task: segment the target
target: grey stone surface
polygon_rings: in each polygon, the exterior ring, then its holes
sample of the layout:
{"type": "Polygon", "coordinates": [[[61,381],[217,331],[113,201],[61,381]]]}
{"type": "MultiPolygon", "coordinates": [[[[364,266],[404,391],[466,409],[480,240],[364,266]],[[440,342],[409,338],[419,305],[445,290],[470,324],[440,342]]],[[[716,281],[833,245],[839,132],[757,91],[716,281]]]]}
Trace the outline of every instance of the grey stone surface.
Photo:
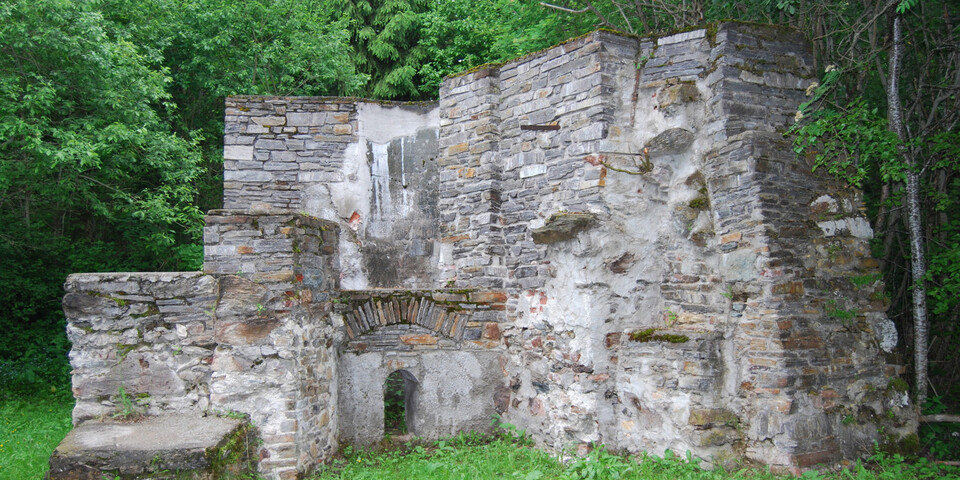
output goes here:
{"type": "Polygon", "coordinates": [[[253,439],[247,436],[243,420],[212,416],[202,417],[195,415],[165,415],[145,418],[136,422],[86,421],[76,426],[64,439],[51,456],[48,480],[61,480],[100,479],[106,476],[125,479],[140,478],[183,478],[214,479],[229,471],[234,474],[248,472],[252,462],[247,447],[253,439]],[[226,458],[237,456],[241,461],[226,458]]]}
{"type": "Polygon", "coordinates": [[[845,189],[795,156],[783,135],[815,73],[809,47],[796,32],[756,25],[726,23],[664,37],[636,39],[599,31],[517,60],[445,79],[438,104],[381,104],[353,99],[231,96],[226,103],[224,211],[210,212],[204,233],[206,274],[103,274],[70,276],[65,299],[78,419],[112,413],[119,386],[151,393],[140,406],[152,414],[227,409],[249,414],[260,430],[259,469],[271,480],[301,477],[345,441],[371,444],[383,434],[383,387],[387,375],[400,370],[406,379],[410,431],[431,438],[486,425],[493,412],[527,432],[539,445],[559,450],[599,443],[628,452],[688,451],[709,463],[731,465],[747,459],[794,472],[870,452],[874,441],[916,430],[915,412],[885,386],[902,370],[883,356],[893,347],[880,282],[860,287],[852,279],[875,274],[859,193],[845,189]],[[590,217],[589,225],[561,220],[590,217]]]}

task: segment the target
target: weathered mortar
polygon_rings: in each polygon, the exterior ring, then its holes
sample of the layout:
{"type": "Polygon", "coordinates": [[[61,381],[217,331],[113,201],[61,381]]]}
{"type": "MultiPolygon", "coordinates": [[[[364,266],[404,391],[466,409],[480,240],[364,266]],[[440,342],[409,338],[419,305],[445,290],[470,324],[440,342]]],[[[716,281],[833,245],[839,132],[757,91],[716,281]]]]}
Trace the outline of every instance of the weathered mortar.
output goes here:
{"type": "Polygon", "coordinates": [[[438,225],[437,106],[433,103],[404,104],[324,97],[230,97],[226,101],[226,110],[224,206],[229,209],[280,210],[298,212],[344,224],[344,234],[340,241],[342,282],[344,287],[353,289],[413,287],[430,288],[438,282],[436,238],[438,225]]]}
{"type": "Polygon", "coordinates": [[[64,304],[74,348],[76,419],[109,413],[117,387],[150,394],[150,413],[231,409],[250,414],[264,436],[260,469],[278,479],[302,475],[344,441],[372,444],[383,436],[384,380],[398,370],[417,386],[407,412],[412,433],[432,438],[468,429],[486,429],[494,412],[544,445],[558,449],[595,442],[626,451],[687,451],[716,464],[747,458],[789,470],[855,457],[916,427],[904,394],[886,388],[900,368],[884,360],[897,341],[885,308],[859,195],[812,171],[782,136],[814,75],[809,48],[795,32],[728,22],[665,37],[635,39],[599,31],[500,66],[490,66],[445,80],[438,106],[381,104],[351,99],[232,96],[227,102],[225,149],[225,207],[207,217],[205,274],[116,274],[71,276],[64,304]]]}

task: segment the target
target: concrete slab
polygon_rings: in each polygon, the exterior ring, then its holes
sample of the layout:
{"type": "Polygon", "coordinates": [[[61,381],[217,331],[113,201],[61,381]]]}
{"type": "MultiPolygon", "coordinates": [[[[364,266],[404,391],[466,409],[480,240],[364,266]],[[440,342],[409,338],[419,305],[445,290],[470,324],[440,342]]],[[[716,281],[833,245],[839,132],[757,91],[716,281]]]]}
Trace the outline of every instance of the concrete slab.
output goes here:
{"type": "Polygon", "coordinates": [[[65,438],[50,457],[51,470],[46,477],[51,480],[101,480],[105,474],[126,479],[194,478],[198,479],[217,478],[225,468],[237,473],[248,467],[252,443],[245,420],[212,416],[204,417],[196,415],[166,415],[146,418],[133,423],[88,421],[76,426],[65,438]]]}

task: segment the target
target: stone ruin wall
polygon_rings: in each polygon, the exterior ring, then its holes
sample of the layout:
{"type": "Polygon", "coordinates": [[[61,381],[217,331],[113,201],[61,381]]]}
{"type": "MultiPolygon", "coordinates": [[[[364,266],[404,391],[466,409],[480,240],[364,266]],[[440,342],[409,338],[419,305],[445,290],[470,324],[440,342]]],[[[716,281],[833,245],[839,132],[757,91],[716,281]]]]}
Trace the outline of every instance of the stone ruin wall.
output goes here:
{"type": "Polygon", "coordinates": [[[885,308],[858,194],[812,172],[782,136],[814,75],[808,46],[795,33],[762,26],[727,23],[664,37],[636,39],[599,31],[502,65],[485,67],[445,80],[437,104],[399,104],[332,98],[230,97],[226,112],[224,207],[206,217],[204,273],[71,275],[64,303],[73,350],[75,421],[111,413],[121,384],[154,414],[172,411],[237,411],[250,414],[263,439],[261,470],[279,479],[303,474],[343,442],[370,444],[383,436],[383,381],[399,369],[416,379],[418,401],[408,411],[411,432],[430,438],[488,426],[495,413],[550,448],[585,448],[594,441],[627,452],[689,451],[715,465],[746,459],[793,470],[854,457],[916,427],[904,394],[887,387],[900,369],[884,360],[897,341],[885,308]]]}
{"type": "Polygon", "coordinates": [[[452,252],[446,278],[460,286],[504,287],[510,294],[504,335],[511,406],[503,417],[556,448],[592,441],[631,451],[691,450],[716,461],[745,457],[777,465],[811,466],[871,448],[873,434],[840,423],[843,418],[868,418],[900,404],[885,388],[896,367],[883,365],[883,352],[892,350],[892,324],[884,317],[881,284],[853,285],[877,268],[868,251],[869,232],[855,195],[838,195],[839,186],[810,173],[810,165],[795,156],[783,135],[814,74],[809,52],[797,34],[737,24],[638,41],[602,31],[519,61],[458,76],[445,82],[441,91],[441,240],[452,252]],[[630,334],[647,330],[646,341],[630,341],[630,334]],[[840,318],[839,312],[856,312],[856,321],[840,318]]]}

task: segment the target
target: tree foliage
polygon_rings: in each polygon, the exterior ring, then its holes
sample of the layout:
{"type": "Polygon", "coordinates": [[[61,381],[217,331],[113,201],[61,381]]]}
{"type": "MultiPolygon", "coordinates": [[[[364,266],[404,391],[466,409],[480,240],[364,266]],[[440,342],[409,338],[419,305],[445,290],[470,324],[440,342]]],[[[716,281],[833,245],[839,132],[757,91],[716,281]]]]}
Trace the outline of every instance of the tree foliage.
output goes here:
{"type": "Polygon", "coordinates": [[[202,217],[194,204],[199,155],[193,139],[176,136],[163,120],[169,78],[164,68],[111,28],[94,1],[43,0],[6,2],[0,5],[0,171],[0,301],[6,306],[0,326],[6,332],[0,342],[0,355],[6,360],[22,355],[37,361],[0,363],[0,381],[17,370],[28,380],[36,378],[34,365],[48,366],[47,354],[59,354],[58,365],[63,363],[62,315],[59,311],[60,286],[67,272],[89,269],[162,267],[196,268],[201,254],[197,242],[202,217]]]}
{"type": "Polygon", "coordinates": [[[426,58],[423,48],[419,43],[424,15],[429,4],[426,0],[327,0],[326,5],[330,11],[339,12],[348,32],[355,66],[362,73],[369,76],[370,80],[361,93],[376,98],[413,100],[421,98],[419,70],[426,58]]]}
{"type": "Polygon", "coordinates": [[[551,46],[567,39],[584,33],[594,28],[589,18],[575,17],[545,8],[534,2],[518,0],[449,0],[435,4],[425,16],[421,36],[420,44],[425,50],[427,61],[421,66],[420,73],[423,83],[420,88],[424,96],[435,97],[443,77],[486,63],[500,62],[551,46]]]}

